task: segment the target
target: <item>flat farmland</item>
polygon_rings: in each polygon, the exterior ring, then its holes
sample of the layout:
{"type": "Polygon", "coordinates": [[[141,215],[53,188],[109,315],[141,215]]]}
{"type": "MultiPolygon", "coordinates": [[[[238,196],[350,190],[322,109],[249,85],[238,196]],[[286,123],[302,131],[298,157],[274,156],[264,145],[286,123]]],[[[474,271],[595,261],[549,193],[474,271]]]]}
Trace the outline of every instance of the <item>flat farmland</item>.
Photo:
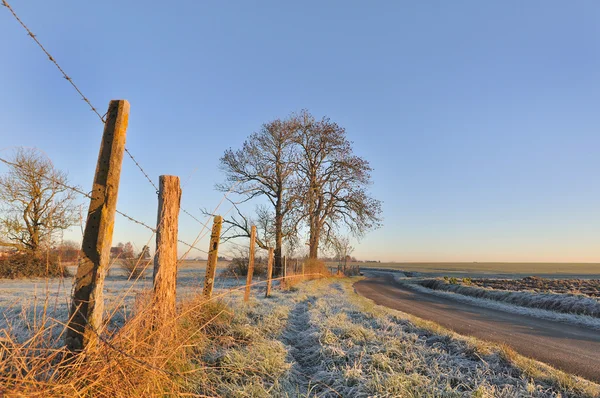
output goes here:
{"type": "MultiPolygon", "coordinates": [[[[402,262],[396,263],[370,263],[354,262],[349,264],[358,265],[362,268],[377,268],[421,273],[431,276],[438,276],[475,277],[479,276],[484,277],[521,278],[534,275],[549,278],[567,278],[600,279],[600,263],[533,263],[471,262],[441,262],[419,263],[402,262]]],[[[337,266],[337,263],[328,263],[328,266],[337,266]]]]}

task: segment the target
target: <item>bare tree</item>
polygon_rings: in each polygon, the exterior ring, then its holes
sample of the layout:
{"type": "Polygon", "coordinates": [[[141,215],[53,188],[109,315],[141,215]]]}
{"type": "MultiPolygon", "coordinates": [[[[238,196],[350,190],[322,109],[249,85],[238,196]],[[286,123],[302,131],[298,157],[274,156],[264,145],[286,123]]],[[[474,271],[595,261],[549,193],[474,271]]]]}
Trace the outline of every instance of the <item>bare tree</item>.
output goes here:
{"type": "Polygon", "coordinates": [[[367,161],[353,154],[352,146],[346,137],[345,130],[327,118],[316,120],[308,111],[303,111],[294,117],[296,135],[295,140],[300,148],[300,157],[297,168],[302,184],[303,211],[298,220],[305,220],[309,230],[309,258],[317,258],[320,242],[327,242],[339,228],[346,227],[355,237],[361,237],[366,231],[381,226],[381,202],[371,197],[366,189],[371,183],[371,167],[367,161]]]}
{"type": "Polygon", "coordinates": [[[344,267],[344,272],[346,271],[346,267],[350,256],[355,248],[350,244],[350,240],[348,236],[332,236],[330,243],[336,254],[338,261],[338,266],[343,263],[344,267]]]}
{"type": "Polygon", "coordinates": [[[65,186],[67,182],[67,174],[54,168],[50,160],[37,150],[20,148],[15,153],[7,173],[0,177],[0,199],[3,215],[0,221],[0,227],[3,236],[0,240],[3,245],[15,247],[20,250],[26,250],[37,254],[41,249],[49,247],[52,243],[58,231],[67,229],[77,222],[77,213],[74,205],[75,193],[65,186]]]}
{"type": "MultiPolygon", "coordinates": [[[[251,135],[243,144],[241,149],[237,150],[228,149],[221,159],[221,169],[225,172],[226,182],[217,186],[221,191],[233,191],[242,196],[240,203],[248,201],[259,196],[267,198],[272,208],[272,213],[263,210],[259,217],[265,220],[272,214],[275,264],[275,272],[281,270],[282,245],[284,238],[293,232],[284,228],[285,219],[294,209],[296,198],[294,189],[296,156],[293,125],[287,120],[281,120],[277,119],[262,126],[261,130],[251,135]]],[[[230,226],[235,226],[238,232],[242,232],[244,236],[249,236],[248,221],[238,210],[238,215],[243,218],[243,222],[234,222],[237,220],[229,220],[230,226]]]]}

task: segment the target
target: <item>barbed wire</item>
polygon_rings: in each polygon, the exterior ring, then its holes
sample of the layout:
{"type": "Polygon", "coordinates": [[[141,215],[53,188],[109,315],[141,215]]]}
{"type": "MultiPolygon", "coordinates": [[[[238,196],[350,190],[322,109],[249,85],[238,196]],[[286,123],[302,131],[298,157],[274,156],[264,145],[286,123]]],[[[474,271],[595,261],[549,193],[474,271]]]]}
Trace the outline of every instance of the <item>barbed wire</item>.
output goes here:
{"type": "Polygon", "coordinates": [[[206,254],[209,254],[209,252],[192,245],[182,240],[179,240],[178,238],[178,242],[182,244],[183,244],[188,247],[196,250],[206,254]]]}
{"type": "Polygon", "coordinates": [[[157,195],[159,194],[159,189],[142,167],[133,156],[129,150],[125,146],[125,151],[138,168],[144,176],[152,186],[154,188],[157,195]]]}
{"type": "Polygon", "coordinates": [[[11,12],[13,16],[19,23],[27,32],[29,36],[33,39],[40,49],[45,53],[48,58],[57,68],[61,72],[63,76],[72,86],[78,93],[81,96],[82,100],[86,102],[94,113],[96,114],[103,123],[105,123],[104,119],[90,101],[82,92],[70,77],[66,73],[57,62],[54,57],[50,54],[33,33],[23,21],[19,17],[14,10],[6,0],[2,0],[2,5],[6,7],[11,12]]]}
{"type": "Polygon", "coordinates": [[[204,226],[206,225],[196,217],[190,213],[190,212],[185,209],[180,207],[180,210],[186,214],[194,220],[200,224],[204,226]]]}
{"type": "MultiPolygon", "coordinates": [[[[2,0],[2,5],[6,7],[17,21],[34,41],[36,44],[61,73],[64,79],[68,81],[82,99],[98,117],[104,125],[106,122],[105,115],[101,115],[97,109],[56,60],[37,38],[37,37],[32,31],[17,14],[7,0],[2,0]]],[[[124,147],[127,154],[154,189],[157,195],[159,193],[159,189],[146,172],[127,147],[124,147]]],[[[89,199],[93,199],[91,195],[76,187],[61,182],[44,175],[41,176],[53,182],[82,195],[89,199]]],[[[121,211],[116,208],[116,213],[122,216],[132,222],[142,226],[156,234],[156,229],[139,220],[136,219],[121,211]]],[[[203,229],[207,228],[207,223],[204,223],[185,209],[181,208],[184,213],[203,226],[203,229]]],[[[208,254],[208,252],[182,240],[177,241],[192,249],[208,254]]],[[[19,167],[18,164],[0,158],[0,161],[8,165],[19,167]]],[[[206,235],[200,236],[202,231],[194,242],[196,243],[206,235]]],[[[190,175],[185,183],[187,183],[196,169],[190,175]]]]}
{"type": "MultiPolygon", "coordinates": [[[[56,60],[42,44],[37,38],[37,37],[25,23],[19,17],[11,6],[6,0],[2,0],[2,5],[8,9],[21,26],[25,29],[27,33],[44,53],[52,63],[53,63],[63,76],[77,92],[82,99],[98,117],[103,124],[107,123],[105,117],[101,115],[91,102],[83,93],[73,80],[58,63],[56,60]]],[[[155,190],[158,195],[159,189],[139,163],[134,157],[129,150],[125,146],[125,151],[155,190]]]]}
{"type": "MultiPolygon", "coordinates": [[[[41,173],[37,175],[53,183],[61,186],[66,189],[68,189],[81,195],[91,200],[94,198],[90,193],[85,192],[79,188],[65,183],[56,179],[41,173]]],[[[144,227],[154,232],[155,232],[155,229],[142,222],[117,209],[116,208],[116,213],[117,213],[131,221],[144,227]]],[[[27,170],[25,168],[17,163],[12,162],[7,160],[3,158],[0,158],[0,162],[13,167],[17,167],[23,170],[27,170]]]]}

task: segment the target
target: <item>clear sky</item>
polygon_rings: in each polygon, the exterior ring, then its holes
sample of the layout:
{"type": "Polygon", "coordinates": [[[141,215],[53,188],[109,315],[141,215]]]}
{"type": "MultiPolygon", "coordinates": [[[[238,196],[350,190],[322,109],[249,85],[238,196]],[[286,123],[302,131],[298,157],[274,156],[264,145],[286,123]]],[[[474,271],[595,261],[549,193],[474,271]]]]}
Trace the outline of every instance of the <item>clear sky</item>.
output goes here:
{"type": "MultiPolygon", "coordinates": [[[[222,180],[217,161],[227,147],[236,148],[263,123],[305,108],[318,117],[326,115],[346,128],[358,154],[369,160],[374,168],[372,194],[384,202],[384,227],[367,235],[357,246],[355,256],[386,261],[600,261],[600,1],[378,1],[235,2],[203,1],[153,2],[143,1],[10,1],[15,10],[103,114],[110,99],[127,99],[132,103],[127,146],[156,182],[161,174],[177,174],[185,181],[182,206],[200,217],[200,208],[215,208],[221,197],[213,185],[222,180]]],[[[90,189],[103,126],[3,6],[0,9],[0,153],[4,157],[13,146],[35,146],[45,151],[60,169],[68,171],[72,182],[90,189]]],[[[130,160],[125,158],[118,208],[152,225],[156,219],[156,194],[130,160]]],[[[131,240],[142,246],[149,237],[148,231],[118,216],[114,242],[131,240]]],[[[182,213],[180,237],[193,242],[199,225],[182,213]]],[[[68,237],[80,238],[82,233],[74,231],[68,237]]]]}

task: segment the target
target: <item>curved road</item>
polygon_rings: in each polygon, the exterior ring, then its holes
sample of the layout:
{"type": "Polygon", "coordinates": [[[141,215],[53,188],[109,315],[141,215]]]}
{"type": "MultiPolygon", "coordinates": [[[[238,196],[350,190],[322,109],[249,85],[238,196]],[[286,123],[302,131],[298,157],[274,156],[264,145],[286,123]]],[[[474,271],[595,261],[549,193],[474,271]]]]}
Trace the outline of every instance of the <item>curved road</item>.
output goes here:
{"type": "Polygon", "coordinates": [[[358,282],[354,285],[357,292],[379,304],[417,316],[437,323],[460,334],[473,336],[480,339],[506,344],[525,356],[536,359],[572,374],[576,374],[593,381],[600,382],[600,332],[596,330],[573,326],[564,323],[556,322],[485,308],[411,290],[394,281],[393,274],[386,272],[365,271],[366,279],[358,282]]]}

